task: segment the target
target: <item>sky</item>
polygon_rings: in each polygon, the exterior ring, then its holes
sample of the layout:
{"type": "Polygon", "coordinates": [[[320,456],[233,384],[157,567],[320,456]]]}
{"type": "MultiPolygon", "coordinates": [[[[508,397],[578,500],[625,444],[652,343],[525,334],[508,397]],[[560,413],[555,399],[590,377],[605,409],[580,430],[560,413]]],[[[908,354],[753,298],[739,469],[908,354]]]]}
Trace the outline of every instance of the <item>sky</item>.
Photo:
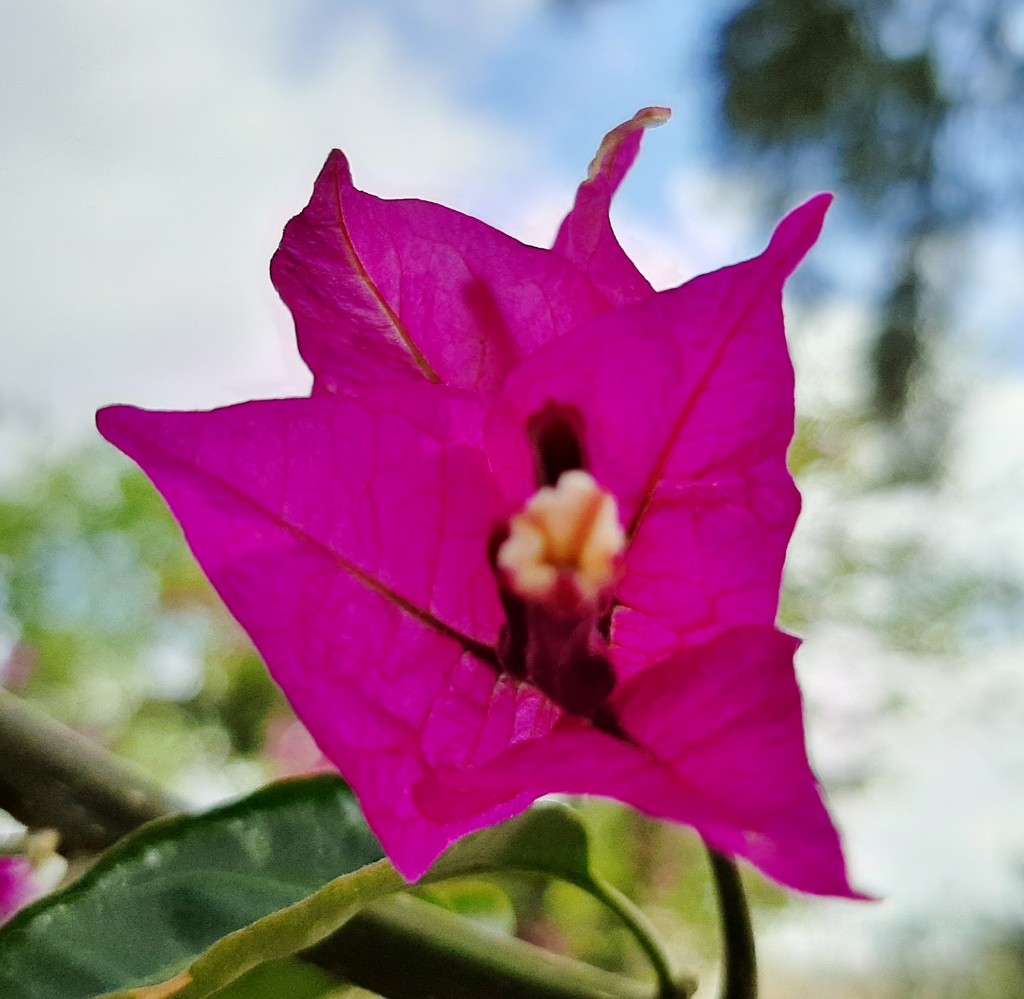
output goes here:
{"type": "Polygon", "coordinates": [[[696,59],[686,59],[687,23],[669,2],[600,2],[590,15],[554,17],[540,1],[462,0],[458,3],[389,2],[185,2],[140,5],[124,0],[82,5],[63,0],[6,7],[0,36],[0,112],[6,147],[0,166],[0,293],[4,338],[0,401],[12,414],[66,434],[88,433],[93,409],[112,399],[197,407],[296,390],[306,377],[292,350],[289,321],[265,275],[284,221],[301,208],[330,147],[344,147],[362,187],[385,196],[414,196],[443,201],[535,241],[548,241],[603,133],[647,103],[673,104],[677,118],[649,147],[620,203],[625,232],[642,229],[641,247],[666,282],[759,250],[768,232],[754,229],[741,206],[710,228],[693,219],[722,200],[707,157],[709,108],[696,59]],[[658,56],[643,75],[637,71],[653,38],[658,56]]]}
{"type": "MultiPolygon", "coordinates": [[[[540,0],[184,0],[139,4],[134,0],[37,0],[0,9],[0,438],[8,465],[55,443],[91,440],[94,409],[115,401],[157,408],[196,408],[304,391],[310,381],[294,350],[290,320],[269,283],[267,266],[285,221],[301,209],[330,147],[345,149],[360,187],[380,195],[421,197],[449,204],[535,243],[548,242],[604,132],[648,104],[672,106],[673,122],[646,136],[644,151],[615,208],[616,229],[643,269],[662,287],[760,251],[769,234],[764,193],[750,174],[722,159],[710,55],[714,27],[734,4],[681,5],[675,0],[604,0],[577,14],[555,14],[540,0]]],[[[854,955],[896,926],[1004,913],[1024,830],[1016,805],[1024,779],[1020,708],[1017,636],[977,646],[988,667],[968,690],[946,664],[910,660],[841,621],[824,621],[800,660],[811,702],[845,697],[848,743],[886,756],[886,777],[862,796],[836,796],[856,877],[888,901],[869,907],[841,906],[808,937],[854,955]],[[914,674],[911,707],[895,722],[877,723],[900,670],[914,674]]],[[[916,535],[954,561],[978,559],[1023,580],[1021,519],[1011,515],[1024,487],[1018,435],[1024,410],[1023,283],[1005,278],[1024,267],[1020,228],[972,235],[965,265],[973,274],[952,356],[962,398],[946,482],[938,496],[906,495],[878,508],[827,483],[807,488],[804,553],[841,518],[870,546],[916,535]]],[[[869,305],[841,292],[826,311],[802,319],[797,349],[802,404],[841,405],[857,392],[869,305]]],[[[851,252],[852,231],[840,204],[809,265],[854,280],[879,265],[870,252],[851,252]]],[[[832,729],[811,732],[814,752],[827,759],[832,729]]]]}

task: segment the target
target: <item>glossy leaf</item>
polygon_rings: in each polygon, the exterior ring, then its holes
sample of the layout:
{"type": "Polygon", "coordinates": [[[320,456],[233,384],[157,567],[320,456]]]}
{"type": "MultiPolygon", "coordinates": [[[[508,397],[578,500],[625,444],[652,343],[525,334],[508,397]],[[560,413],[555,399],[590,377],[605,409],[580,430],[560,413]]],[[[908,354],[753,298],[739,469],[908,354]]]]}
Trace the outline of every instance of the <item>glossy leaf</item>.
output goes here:
{"type": "Polygon", "coordinates": [[[0,994],[7,999],[84,999],[120,988],[168,978],[226,935],[303,899],[334,879],[362,868],[381,857],[381,849],[366,826],[351,792],[334,776],[276,784],[238,802],[198,816],[178,816],[150,824],[108,852],[99,863],[71,887],[30,907],[0,931],[0,994]]]}
{"type": "Polygon", "coordinates": [[[458,842],[438,860],[424,879],[425,883],[477,873],[511,872],[540,874],[564,880],[588,891],[597,891],[597,880],[591,868],[591,859],[586,827],[576,811],[567,806],[551,802],[541,802],[519,817],[502,825],[478,832],[458,842]]]}
{"type": "MultiPolygon", "coordinates": [[[[118,993],[108,999],[201,999],[215,995],[265,961],[282,959],[312,946],[338,929],[364,905],[405,885],[393,867],[383,862],[339,878],[300,903],[266,917],[220,940],[188,968],[162,983],[118,993]]],[[[506,871],[540,873],[566,880],[609,902],[607,889],[591,871],[586,829],[573,810],[557,805],[541,805],[510,823],[481,832],[460,842],[434,866],[424,879],[425,884],[473,874],[506,871]]]]}
{"type": "Polygon", "coordinates": [[[551,802],[541,802],[512,821],[477,833],[455,844],[432,868],[424,881],[484,872],[506,872],[540,874],[570,883],[587,892],[611,910],[625,925],[652,964],[663,995],[675,994],[674,979],[666,957],[657,941],[659,937],[642,912],[594,871],[587,829],[578,813],[567,806],[551,802]]]}
{"type": "Polygon", "coordinates": [[[265,962],[283,959],[314,946],[342,926],[365,905],[404,886],[402,878],[388,862],[382,860],[336,879],[314,894],[291,907],[273,913],[223,938],[188,967],[164,982],[110,994],[109,999],[201,999],[216,994],[265,962]]]}
{"type": "Polygon", "coordinates": [[[351,987],[338,984],[332,977],[311,964],[293,959],[266,963],[255,968],[224,989],[215,993],[213,999],[280,999],[285,996],[289,999],[342,999],[351,987]]]}

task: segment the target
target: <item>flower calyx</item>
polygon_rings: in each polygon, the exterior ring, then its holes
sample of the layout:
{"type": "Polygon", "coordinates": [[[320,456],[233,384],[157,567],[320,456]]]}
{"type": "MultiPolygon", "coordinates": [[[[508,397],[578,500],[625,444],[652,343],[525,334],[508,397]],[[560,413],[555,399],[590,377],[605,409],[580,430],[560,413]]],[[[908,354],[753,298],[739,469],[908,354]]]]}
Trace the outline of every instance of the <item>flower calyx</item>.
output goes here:
{"type": "Polygon", "coordinates": [[[593,716],[615,688],[615,677],[608,655],[608,632],[611,607],[626,541],[614,495],[601,488],[587,471],[577,468],[562,472],[553,485],[543,485],[509,521],[507,536],[496,550],[495,563],[501,582],[508,622],[499,653],[503,669],[532,682],[573,715],[593,716]]]}

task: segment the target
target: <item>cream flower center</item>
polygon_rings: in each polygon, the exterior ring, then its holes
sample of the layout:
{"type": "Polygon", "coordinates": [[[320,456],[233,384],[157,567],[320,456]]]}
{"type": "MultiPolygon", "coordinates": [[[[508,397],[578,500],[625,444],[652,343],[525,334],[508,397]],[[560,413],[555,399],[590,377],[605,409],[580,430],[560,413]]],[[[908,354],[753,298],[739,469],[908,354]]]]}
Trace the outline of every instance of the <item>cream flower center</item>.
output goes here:
{"type": "Polygon", "coordinates": [[[496,560],[514,593],[527,600],[544,601],[554,597],[569,582],[583,601],[593,602],[614,583],[619,560],[626,542],[615,498],[599,486],[588,472],[577,469],[562,473],[555,485],[542,487],[528,501],[522,510],[511,518],[508,537],[498,549],[496,560]]]}

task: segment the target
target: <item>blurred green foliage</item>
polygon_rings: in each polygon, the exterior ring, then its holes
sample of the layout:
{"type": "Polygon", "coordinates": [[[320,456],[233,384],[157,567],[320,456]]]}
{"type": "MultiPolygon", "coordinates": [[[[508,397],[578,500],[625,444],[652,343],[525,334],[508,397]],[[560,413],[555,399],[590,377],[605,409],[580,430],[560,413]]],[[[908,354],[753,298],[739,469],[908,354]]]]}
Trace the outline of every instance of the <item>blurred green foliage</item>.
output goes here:
{"type": "Polygon", "coordinates": [[[0,640],[4,654],[0,670],[6,686],[43,706],[52,716],[91,735],[173,788],[204,781],[215,795],[252,786],[271,772],[261,755],[269,722],[288,709],[245,635],[232,621],[194,562],[162,500],[145,479],[105,448],[92,448],[35,472],[0,499],[0,640]]]}

